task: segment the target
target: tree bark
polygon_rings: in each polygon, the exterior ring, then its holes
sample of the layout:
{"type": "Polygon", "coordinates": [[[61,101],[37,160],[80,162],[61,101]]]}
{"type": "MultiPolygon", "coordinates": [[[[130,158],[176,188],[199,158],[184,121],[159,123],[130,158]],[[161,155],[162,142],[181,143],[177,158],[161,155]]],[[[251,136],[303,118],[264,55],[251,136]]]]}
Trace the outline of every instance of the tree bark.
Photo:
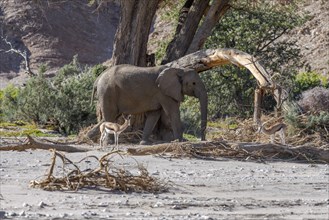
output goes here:
{"type": "Polygon", "coordinates": [[[125,64],[130,64],[138,66],[146,66],[146,60],[147,44],[151,26],[153,18],[157,9],[158,4],[162,0],[121,0],[121,16],[119,25],[116,33],[115,38],[114,48],[112,56],[112,65],[125,64]]]}
{"type": "MultiPolygon", "coordinates": [[[[185,16],[180,16],[180,22],[184,22],[183,24],[179,23],[176,30],[176,33],[173,40],[169,44],[166,51],[166,54],[161,64],[165,64],[169,62],[177,59],[185,55],[190,45],[193,40],[194,35],[198,27],[199,23],[207,8],[210,0],[194,0],[193,5],[189,8],[187,16],[185,20],[181,18],[185,16]]],[[[185,10],[181,10],[181,13],[186,13],[185,10]]],[[[186,4],[191,2],[187,1],[186,4]]]]}
{"type": "Polygon", "coordinates": [[[208,11],[204,20],[195,35],[192,42],[191,42],[186,54],[192,53],[202,48],[206,40],[218,22],[224,15],[230,7],[229,4],[230,0],[214,0],[208,11]]]}
{"type": "Polygon", "coordinates": [[[255,90],[254,99],[254,118],[253,116],[254,123],[258,124],[260,123],[261,115],[261,106],[263,94],[263,90],[261,89],[257,89],[255,90]]]}

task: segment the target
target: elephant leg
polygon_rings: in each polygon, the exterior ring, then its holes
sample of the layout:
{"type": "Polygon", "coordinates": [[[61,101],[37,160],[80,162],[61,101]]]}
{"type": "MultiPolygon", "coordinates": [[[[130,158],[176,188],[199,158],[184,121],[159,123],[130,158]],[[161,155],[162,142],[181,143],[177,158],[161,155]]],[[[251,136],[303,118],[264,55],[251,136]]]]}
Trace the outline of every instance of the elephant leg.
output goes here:
{"type": "MultiPolygon", "coordinates": [[[[116,122],[116,117],[118,113],[118,111],[117,106],[113,103],[112,103],[110,99],[108,99],[102,98],[100,104],[100,110],[102,114],[103,121],[108,122],[116,122]]],[[[104,137],[103,143],[105,142],[106,145],[115,143],[115,138],[113,134],[109,134],[104,137]]]]}
{"type": "Polygon", "coordinates": [[[161,121],[159,128],[159,133],[161,140],[163,140],[169,142],[174,140],[172,128],[170,119],[168,115],[162,109],[161,114],[160,122],[161,121]]]}
{"type": "Polygon", "coordinates": [[[151,134],[154,129],[155,126],[159,119],[161,114],[161,110],[156,110],[158,111],[154,111],[146,112],[146,118],[145,125],[143,131],[142,141],[140,143],[141,145],[145,145],[150,143],[149,138],[151,134]]]}
{"type": "Polygon", "coordinates": [[[180,117],[179,104],[179,103],[171,99],[167,99],[162,106],[166,114],[169,115],[173,132],[174,140],[178,140],[181,141],[183,140],[182,129],[182,125],[180,117]]]}
{"type": "Polygon", "coordinates": [[[174,140],[177,140],[182,141],[183,139],[182,128],[182,124],[180,119],[180,115],[179,108],[176,113],[172,114],[171,119],[172,123],[172,127],[173,131],[174,140]]]}

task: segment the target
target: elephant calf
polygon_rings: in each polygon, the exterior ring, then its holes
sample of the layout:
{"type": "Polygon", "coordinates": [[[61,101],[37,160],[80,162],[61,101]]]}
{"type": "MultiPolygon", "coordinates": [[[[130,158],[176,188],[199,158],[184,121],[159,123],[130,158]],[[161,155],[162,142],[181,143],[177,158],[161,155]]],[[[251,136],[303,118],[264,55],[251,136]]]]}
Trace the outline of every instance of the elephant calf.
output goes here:
{"type": "Polygon", "coordinates": [[[205,87],[197,72],[191,69],[187,69],[173,68],[165,66],[149,67],[139,67],[131,65],[118,65],[110,68],[103,72],[94,85],[97,89],[97,94],[100,111],[104,120],[111,122],[115,122],[117,116],[121,114],[135,114],[146,113],[146,119],[141,144],[147,144],[150,136],[160,116],[162,108],[170,120],[173,133],[174,139],[182,140],[182,124],[180,118],[179,106],[183,99],[184,95],[194,96],[199,99],[201,110],[201,139],[205,141],[205,132],[207,121],[207,95],[205,87]]]}

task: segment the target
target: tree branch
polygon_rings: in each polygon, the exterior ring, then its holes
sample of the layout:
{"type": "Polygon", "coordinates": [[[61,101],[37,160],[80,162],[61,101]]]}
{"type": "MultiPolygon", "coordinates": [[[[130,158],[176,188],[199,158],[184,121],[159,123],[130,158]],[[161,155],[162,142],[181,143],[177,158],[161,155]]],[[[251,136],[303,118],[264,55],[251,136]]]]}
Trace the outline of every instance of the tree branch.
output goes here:
{"type": "Polygon", "coordinates": [[[261,65],[256,58],[244,52],[235,49],[221,48],[216,49],[200,50],[194,53],[185,56],[181,58],[167,64],[166,65],[171,67],[190,68],[194,69],[198,72],[202,72],[219,66],[229,64],[233,64],[240,67],[244,67],[248,69],[253,75],[257,79],[259,86],[264,88],[269,87],[275,87],[275,83],[273,82],[269,73],[261,65]]]}
{"type": "Polygon", "coordinates": [[[186,16],[186,11],[184,11],[184,19],[180,16],[180,23],[178,24],[175,35],[173,39],[169,44],[166,50],[166,54],[161,64],[165,64],[169,62],[177,59],[185,55],[187,51],[189,46],[193,40],[193,38],[197,30],[198,25],[208,6],[209,0],[195,0],[190,8],[184,8],[189,11],[186,16]],[[181,22],[184,22],[183,25],[181,22]]]}
{"type": "Polygon", "coordinates": [[[11,48],[8,50],[0,50],[0,52],[9,53],[15,53],[19,55],[24,58],[25,64],[25,72],[30,76],[35,76],[36,74],[31,71],[29,63],[29,59],[27,53],[27,52],[25,49],[23,52],[17,49],[13,48],[12,44],[6,39],[8,38],[1,37],[1,39],[11,48]]]}
{"type": "Polygon", "coordinates": [[[213,29],[221,18],[223,17],[230,7],[229,2],[231,0],[214,0],[211,5],[203,22],[199,28],[198,29],[186,53],[187,54],[192,53],[202,48],[206,40],[211,33],[213,29]]]}
{"type": "Polygon", "coordinates": [[[261,52],[262,51],[268,46],[276,40],[286,33],[288,29],[284,29],[283,31],[275,36],[271,39],[269,40],[270,41],[260,47],[260,44],[259,46],[256,50],[257,52],[261,52]]]}

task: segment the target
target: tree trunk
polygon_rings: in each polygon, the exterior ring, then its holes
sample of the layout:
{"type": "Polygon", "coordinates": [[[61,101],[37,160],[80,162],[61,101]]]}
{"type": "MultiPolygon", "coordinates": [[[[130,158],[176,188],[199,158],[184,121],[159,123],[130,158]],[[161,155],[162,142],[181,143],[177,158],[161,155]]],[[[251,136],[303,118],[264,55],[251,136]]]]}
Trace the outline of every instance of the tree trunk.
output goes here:
{"type": "Polygon", "coordinates": [[[177,59],[185,55],[190,45],[193,40],[194,35],[198,27],[200,21],[206,10],[208,6],[209,0],[194,0],[192,5],[189,9],[187,14],[186,19],[183,19],[188,5],[191,1],[187,0],[186,3],[181,11],[181,14],[178,26],[177,25],[176,33],[173,40],[169,44],[166,51],[166,54],[161,64],[165,64],[169,62],[177,59]],[[181,22],[185,22],[182,25],[181,22]]]}
{"type": "Polygon", "coordinates": [[[206,17],[195,35],[192,42],[191,42],[186,54],[192,53],[202,48],[206,40],[218,22],[224,15],[230,7],[229,4],[230,0],[214,0],[211,6],[206,15],[206,17]]]}
{"type": "Polygon", "coordinates": [[[261,89],[257,89],[255,90],[254,99],[254,115],[253,119],[254,123],[258,124],[259,126],[261,119],[261,106],[263,94],[263,90],[261,89]]]}
{"type": "Polygon", "coordinates": [[[119,25],[115,36],[115,40],[113,53],[112,58],[112,65],[125,64],[130,64],[138,66],[146,66],[146,60],[147,44],[151,26],[153,18],[157,9],[160,0],[121,0],[121,16],[119,25]]]}

